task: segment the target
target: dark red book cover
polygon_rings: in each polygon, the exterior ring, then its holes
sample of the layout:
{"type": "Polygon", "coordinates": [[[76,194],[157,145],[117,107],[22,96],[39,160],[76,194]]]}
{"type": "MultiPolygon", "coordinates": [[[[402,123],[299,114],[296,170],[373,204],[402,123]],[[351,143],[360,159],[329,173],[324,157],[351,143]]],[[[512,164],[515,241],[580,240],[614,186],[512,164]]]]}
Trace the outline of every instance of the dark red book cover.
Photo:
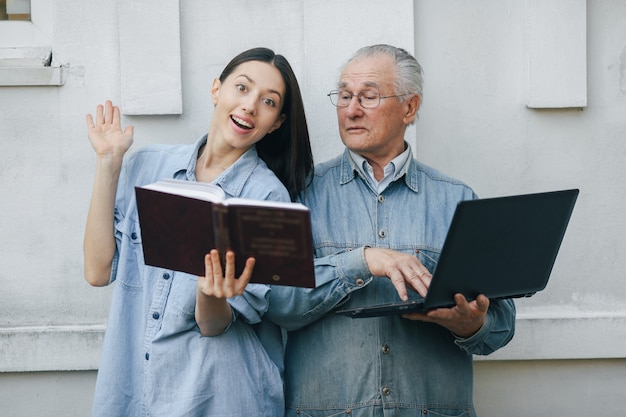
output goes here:
{"type": "Polygon", "coordinates": [[[268,284],[298,286],[311,288],[315,286],[310,215],[308,210],[299,208],[289,208],[282,205],[276,207],[248,200],[245,204],[212,202],[136,186],[136,194],[145,264],[147,265],[184,272],[198,276],[205,274],[204,257],[211,249],[219,249],[222,256],[226,248],[235,251],[238,276],[241,272],[246,259],[253,256],[256,260],[251,282],[268,284]]]}

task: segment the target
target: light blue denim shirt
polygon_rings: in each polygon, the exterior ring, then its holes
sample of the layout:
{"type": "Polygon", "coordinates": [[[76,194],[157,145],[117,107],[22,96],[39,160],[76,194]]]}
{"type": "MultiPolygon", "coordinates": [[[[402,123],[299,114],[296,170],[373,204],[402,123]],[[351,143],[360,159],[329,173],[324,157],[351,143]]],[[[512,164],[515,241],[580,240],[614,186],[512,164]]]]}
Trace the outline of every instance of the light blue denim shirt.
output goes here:
{"type": "Polygon", "coordinates": [[[457,202],[477,197],[468,186],[410,158],[400,169],[398,180],[393,182],[380,194],[375,191],[362,169],[354,163],[347,150],[343,155],[317,166],[314,179],[301,199],[311,210],[316,265],[317,297],[311,297],[311,291],[286,287],[272,288],[267,317],[289,329],[285,363],[285,375],[287,416],[326,417],[344,415],[352,417],[379,416],[394,417],[475,415],[472,398],[473,377],[472,354],[486,355],[507,344],[514,334],[515,307],[511,300],[492,300],[484,326],[472,337],[463,340],[439,325],[404,319],[399,316],[357,319],[332,314],[323,316],[321,297],[329,306],[342,301],[345,307],[363,306],[399,299],[396,291],[388,279],[371,277],[364,258],[364,246],[382,247],[416,255],[431,272],[435,267],[457,202]]]}
{"type": "MultiPolygon", "coordinates": [[[[115,206],[115,236],[117,244],[111,279],[115,283],[93,406],[93,416],[121,416],[261,416],[274,417],[284,413],[282,374],[283,370],[283,348],[280,328],[262,319],[269,286],[250,284],[244,295],[231,300],[238,316],[227,331],[216,337],[202,337],[194,319],[197,278],[187,274],[146,266],[144,262],[136,206],[134,187],[165,178],[174,178],[195,181],[195,167],[198,150],[207,141],[205,136],[193,145],[149,146],[127,157],[120,177],[115,206]]],[[[287,191],[252,148],[214,182],[230,197],[290,201],[287,191]]]]}

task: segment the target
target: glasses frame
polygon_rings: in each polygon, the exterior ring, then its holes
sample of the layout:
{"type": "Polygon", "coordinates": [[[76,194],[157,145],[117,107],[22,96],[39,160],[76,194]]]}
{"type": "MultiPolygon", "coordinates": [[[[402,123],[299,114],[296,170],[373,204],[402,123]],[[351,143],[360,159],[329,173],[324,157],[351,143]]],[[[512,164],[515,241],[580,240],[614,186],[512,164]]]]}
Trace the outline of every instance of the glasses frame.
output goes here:
{"type": "Polygon", "coordinates": [[[350,93],[350,98],[349,102],[345,105],[340,105],[333,102],[333,96],[338,97],[340,90],[331,90],[327,95],[332,104],[336,107],[341,108],[349,107],[350,103],[351,103],[353,98],[356,97],[359,104],[362,108],[367,109],[374,109],[380,107],[381,100],[389,98],[400,97],[413,94],[414,93],[405,93],[396,95],[380,96],[379,92],[378,102],[376,106],[370,107],[365,107],[362,101],[362,97],[363,91],[358,94],[350,93]]]}

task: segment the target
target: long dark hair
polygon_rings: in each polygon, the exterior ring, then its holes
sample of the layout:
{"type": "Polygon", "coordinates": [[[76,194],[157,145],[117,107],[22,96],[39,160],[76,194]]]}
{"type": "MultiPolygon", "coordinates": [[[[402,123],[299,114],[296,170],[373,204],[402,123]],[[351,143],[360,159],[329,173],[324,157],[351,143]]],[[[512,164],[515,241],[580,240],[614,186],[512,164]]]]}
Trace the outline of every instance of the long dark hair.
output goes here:
{"type": "Polygon", "coordinates": [[[285,98],[281,113],[285,115],[285,119],[280,128],[266,135],[255,145],[259,156],[275,174],[288,190],[292,201],[296,199],[297,195],[305,188],[313,170],[313,159],[303,103],[299,86],[297,80],[289,63],[282,55],[278,55],[268,48],[254,48],[241,53],[231,60],[225,68],[219,78],[222,83],[240,64],[250,61],[258,61],[268,63],[278,69],[281,74],[286,87],[285,98]]]}

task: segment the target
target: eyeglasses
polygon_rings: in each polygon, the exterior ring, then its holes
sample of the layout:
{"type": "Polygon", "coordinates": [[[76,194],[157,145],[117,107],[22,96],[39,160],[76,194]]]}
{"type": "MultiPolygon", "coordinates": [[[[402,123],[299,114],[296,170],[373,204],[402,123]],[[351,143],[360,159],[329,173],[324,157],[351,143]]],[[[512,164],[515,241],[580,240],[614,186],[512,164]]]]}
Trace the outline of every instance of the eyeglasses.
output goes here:
{"type": "Polygon", "coordinates": [[[406,93],[397,95],[381,96],[378,90],[374,89],[370,89],[363,91],[356,95],[345,90],[333,90],[327,94],[332,104],[338,107],[348,107],[352,101],[352,97],[356,96],[359,103],[363,108],[371,109],[379,106],[381,100],[394,97],[399,97],[411,94],[412,93],[406,93]]]}

